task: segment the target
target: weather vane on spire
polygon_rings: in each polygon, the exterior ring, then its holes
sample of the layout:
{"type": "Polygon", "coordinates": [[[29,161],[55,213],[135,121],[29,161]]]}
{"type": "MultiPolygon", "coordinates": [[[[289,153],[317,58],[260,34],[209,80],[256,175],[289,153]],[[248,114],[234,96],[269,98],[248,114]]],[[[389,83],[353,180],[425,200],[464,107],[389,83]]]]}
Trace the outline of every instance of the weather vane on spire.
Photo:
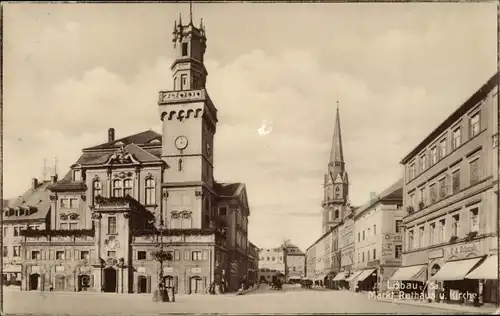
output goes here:
{"type": "Polygon", "coordinates": [[[190,20],[191,24],[193,20],[192,17],[192,1],[188,2],[190,3],[190,8],[189,6],[190,10],[190,20]]]}
{"type": "Polygon", "coordinates": [[[337,96],[336,101],[337,111],[339,108],[339,100],[338,93],[337,91],[337,96]]]}

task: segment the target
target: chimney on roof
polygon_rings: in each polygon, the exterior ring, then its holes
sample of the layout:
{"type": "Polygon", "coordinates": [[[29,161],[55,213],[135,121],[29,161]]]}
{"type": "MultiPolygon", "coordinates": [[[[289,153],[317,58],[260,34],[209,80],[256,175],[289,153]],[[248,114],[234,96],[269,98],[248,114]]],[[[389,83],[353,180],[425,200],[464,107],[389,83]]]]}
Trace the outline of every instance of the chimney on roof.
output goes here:
{"type": "Polygon", "coordinates": [[[38,179],[36,178],[32,178],[32,184],[31,186],[33,190],[37,188],[38,184],[38,179]]]}
{"type": "Polygon", "coordinates": [[[114,128],[109,128],[108,131],[108,142],[113,142],[115,139],[115,132],[114,128]]]}
{"type": "Polygon", "coordinates": [[[51,184],[55,184],[57,182],[57,178],[58,178],[57,174],[52,176],[51,177],[51,181],[50,179],[51,184]]]}

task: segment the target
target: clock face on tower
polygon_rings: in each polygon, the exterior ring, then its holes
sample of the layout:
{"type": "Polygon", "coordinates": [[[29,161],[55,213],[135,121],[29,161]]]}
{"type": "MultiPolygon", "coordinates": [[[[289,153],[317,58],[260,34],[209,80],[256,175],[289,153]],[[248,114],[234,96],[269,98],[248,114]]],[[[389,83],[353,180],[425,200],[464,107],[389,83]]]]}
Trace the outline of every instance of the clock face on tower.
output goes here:
{"type": "Polygon", "coordinates": [[[177,149],[182,150],[186,148],[188,144],[188,141],[186,137],[184,136],[180,136],[175,139],[175,147],[176,145],[177,149]]]}

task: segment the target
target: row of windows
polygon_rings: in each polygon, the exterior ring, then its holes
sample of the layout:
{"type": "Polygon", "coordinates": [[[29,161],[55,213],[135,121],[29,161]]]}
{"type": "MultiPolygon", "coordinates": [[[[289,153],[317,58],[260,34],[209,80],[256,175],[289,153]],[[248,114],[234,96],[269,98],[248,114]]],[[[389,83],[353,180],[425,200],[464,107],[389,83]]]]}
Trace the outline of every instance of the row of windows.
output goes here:
{"type": "MultiPolygon", "coordinates": [[[[18,226],[13,226],[13,236],[16,237],[20,236],[21,229],[22,230],[29,228],[33,230],[39,230],[41,227],[41,225],[20,225],[18,226]]],[[[9,227],[4,227],[3,230],[3,237],[7,237],[9,233],[10,230],[9,227]]]]}
{"type": "MultiPolygon", "coordinates": [[[[365,258],[367,263],[368,262],[373,260],[377,260],[377,254],[376,249],[372,249],[371,251],[369,250],[366,251],[366,258],[365,256],[365,252],[358,252],[358,263],[365,262],[365,258]]],[[[398,259],[402,258],[402,245],[395,245],[394,252],[394,256],[397,260],[398,259]]]]}
{"type": "Polygon", "coordinates": [[[448,242],[450,237],[459,237],[461,224],[464,225],[468,225],[468,231],[478,233],[479,231],[479,207],[474,207],[467,210],[468,218],[462,218],[458,212],[452,215],[451,216],[451,231],[448,233],[446,225],[447,223],[447,218],[441,218],[429,223],[428,228],[426,233],[426,225],[422,225],[417,228],[408,230],[408,250],[411,250],[428,246],[430,246],[444,242],[448,242]],[[428,235],[428,239],[424,238],[427,233],[428,235]]]}
{"type": "MultiPolygon", "coordinates": [[[[12,257],[20,257],[21,255],[21,246],[13,246],[12,249],[12,257]]],[[[4,257],[8,257],[10,252],[9,251],[9,247],[7,246],[3,246],[3,252],[2,250],[3,256],[4,257]]]]}
{"type": "MultiPolygon", "coordinates": [[[[418,193],[420,200],[417,205],[415,198],[416,198],[416,192],[412,191],[409,195],[409,201],[408,205],[412,207],[414,212],[423,209],[426,205],[430,205],[460,191],[462,186],[461,183],[461,169],[457,167],[458,168],[451,169],[450,173],[446,173],[428,185],[425,185],[418,188],[418,193]]],[[[479,156],[475,156],[469,160],[469,184],[473,185],[479,182],[481,174],[480,169],[480,161],[479,156]]]]}
{"type": "MultiPolygon", "coordinates": [[[[72,250],[60,250],[54,251],[52,250],[48,251],[48,259],[47,256],[47,251],[43,250],[32,250],[30,256],[31,260],[72,260],[72,250]]],[[[81,260],[90,260],[90,252],[85,250],[80,251],[75,249],[74,254],[74,258],[81,260]]]]}
{"type": "MultiPolygon", "coordinates": [[[[184,255],[183,260],[186,261],[198,261],[209,260],[209,255],[208,250],[202,250],[204,251],[196,250],[184,250],[184,255]]],[[[168,251],[166,252],[170,254],[173,261],[180,261],[181,259],[181,251],[177,250],[173,250],[175,251],[168,251]]],[[[148,260],[147,253],[148,252],[144,250],[140,250],[136,252],[137,258],[137,260],[148,260]]]]}
{"type": "MultiPolygon", "coordinates": [[[[447,154],[448,137],[443,137],[439,142],[439,144],[432,145],[432,146],[427,154],[427,150],[419,156],[418,167],[418,173],[417,170],[417,163],[415,162],[410,164],[408,172],[409,180],[416,178],[418,174],[423,172],[430,167],[434,165],[440,160],[444,158],[447,154]]],[[[469,117],[469,139],[471,139],[480,133],[480,112],[478,111],[469,117]]],[[[452,151],[456,150],[463,143],[462,134],[462,126],[452,129],[451,146],[452,151]]]]}
{"type": "Polygon", "coordinates": [[[63,208],[78,208],[79,203],[79,199],[77,198],[61,198],[60,201],[60,207],[63,208]]]}
{"type": "Polygon", "coordinates": [[[371,231],[371,228],[367,228],[366,232],[364,229],[362,232],[362,236],[360,231],[357,236],[358,238],[358,242],[362,241],[361,240],[361,235],[363,241],[367,238],[371,236],[375,236],[377,234],[377,230],[376,225],[373,225],[373,231],[371,231]]]}
{"type": "MultiPolygon", "coordinates": [[[[130,179],[115,179],[112,183],[112,197],[124,197],[128,195],[133,196],[133,181],[130,179]]],[[[144,183],[145,185],[144,190],[145,196],[145,205],[154,205],[156,202],[156,189],[155,182],[153,178],[147,178],[144,183]]],[[[97,196],[102,196],[102,182],[99,180],[94,180],[92,184],[92,194],[94,201],[97,196]]]]}
{"type": "Polygon", "coordinates": [[[277,258],[279,258],[279,261],[283,261],[283,257],[281,256],[278,257],[274,256],[269,257],[271,256],[264,257],[266,256],[261,256],[260,260],[263,261],[276,261],[277,258]]]}

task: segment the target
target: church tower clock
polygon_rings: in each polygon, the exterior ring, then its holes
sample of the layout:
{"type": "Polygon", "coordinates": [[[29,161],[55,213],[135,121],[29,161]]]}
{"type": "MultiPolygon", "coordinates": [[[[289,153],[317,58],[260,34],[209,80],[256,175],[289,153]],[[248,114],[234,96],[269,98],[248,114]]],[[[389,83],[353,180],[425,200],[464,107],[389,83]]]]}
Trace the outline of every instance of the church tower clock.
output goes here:
{"type": "Polygon", "coordinates": [[[183,24],[181,16],[174,24],[172,41],[175,53],[175,59],[171,67],[173,78],[173,85],[172,90],[159,92],[159,111],[162,122],[162,159],[166,162],[167,167],[163,176],[163,212],[164,224],[169,228],[204,228],[208,226],[211,216],[210,210],[215,200],[213,173],[213,151],[217,120],[217,110],[213,104],[206,90],[207,71],[204,65],[204,57],[206,46],[205,28],[201,20],[199,27],[194,26],[191,13],[188,24],[183,24]]]}

